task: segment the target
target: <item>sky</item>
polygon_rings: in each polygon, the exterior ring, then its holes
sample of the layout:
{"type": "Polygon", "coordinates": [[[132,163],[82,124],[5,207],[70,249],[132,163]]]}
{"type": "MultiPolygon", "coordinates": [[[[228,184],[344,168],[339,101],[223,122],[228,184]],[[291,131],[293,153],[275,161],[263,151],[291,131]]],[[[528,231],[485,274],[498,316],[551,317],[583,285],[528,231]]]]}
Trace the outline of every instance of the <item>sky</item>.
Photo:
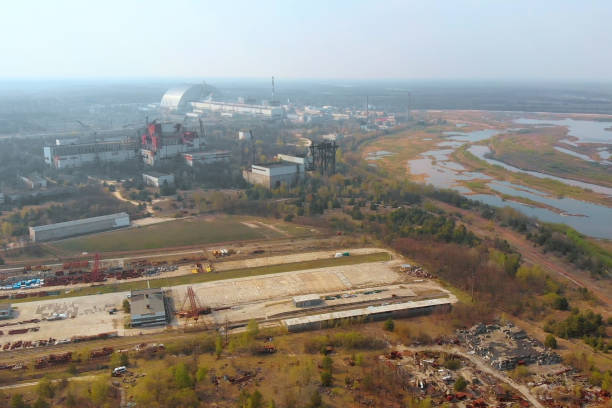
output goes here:
{"type": "Polygon", "coordinates": [[[346,79],[444,79],[612,81],[612,1],[566,0],[434,0],[371,0],[300,0],[195,1],[181,0],[109,0],[99,1],[77,0],[4,1],[0,10],[0,78],[260,78],[274,76],[281,78],[346,79]]]}

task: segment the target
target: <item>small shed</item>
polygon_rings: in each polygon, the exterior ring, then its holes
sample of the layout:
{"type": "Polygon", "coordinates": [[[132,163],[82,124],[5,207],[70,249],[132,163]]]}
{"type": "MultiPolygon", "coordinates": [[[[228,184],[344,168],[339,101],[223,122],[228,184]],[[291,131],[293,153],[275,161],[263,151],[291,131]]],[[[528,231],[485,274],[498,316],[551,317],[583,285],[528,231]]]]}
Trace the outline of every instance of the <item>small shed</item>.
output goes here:
{"type": "Polygon", "coordinates": [[[0,319],[10,319],[12,316],[12,311],[11,304],[9,303],[1,303],[0,306],[0,319]]]}
{"type": "Polygon", "coordinates": [[[318,294],[308,294],[310,295],[295,296],[293,299],[294,305],[297,307],[306,307],[318,305],[322,303],[322,299],[320,295],[318,294]]]}

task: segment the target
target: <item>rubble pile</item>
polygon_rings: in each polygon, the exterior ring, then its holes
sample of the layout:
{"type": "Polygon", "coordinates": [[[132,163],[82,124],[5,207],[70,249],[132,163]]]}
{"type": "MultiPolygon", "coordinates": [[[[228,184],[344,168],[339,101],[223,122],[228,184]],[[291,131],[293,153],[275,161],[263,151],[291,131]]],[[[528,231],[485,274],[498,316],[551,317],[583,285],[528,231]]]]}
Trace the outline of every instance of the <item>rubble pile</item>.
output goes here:
{"type": "Polygon", "coordinates": [[[524,331],[510,323],[504,325],[479,323],[467,330],[458,330],[457,335],[459,339],[470,351],[486,360],[494,368],[500,370],[512,370],[518,365],[527,365],[532,364],[545,365],[560,364],[562,360],[558,354],[546,348],[537,340],[529,337],[524,331]]]}

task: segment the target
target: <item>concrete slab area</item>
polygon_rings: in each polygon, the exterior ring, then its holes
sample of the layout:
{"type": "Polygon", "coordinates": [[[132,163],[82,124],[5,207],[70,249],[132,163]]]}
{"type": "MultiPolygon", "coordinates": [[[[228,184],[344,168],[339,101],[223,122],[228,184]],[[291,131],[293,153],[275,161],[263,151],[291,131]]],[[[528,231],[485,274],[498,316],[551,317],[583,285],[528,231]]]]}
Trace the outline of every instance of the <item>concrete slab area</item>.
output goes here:
{"type": "MultiPolygon", "coordinates": [[[[448,296],[448,292],[440,288],[435,282],[429,281],[410,282],[410,278],[398,271],[397,265],[400,260],[331,267],[209,282],[168,288],[167,294],[178,309],[183,303],[188,286],[193,286],[197,296],[203,305],[215,308],[227,308],[206,316],[199,321],[215,326],[224,324],[226,320],[232,322],[258,318],[279,318],[284,314],[297,311],[291,300],[293,296],[317,293],[324,297],[336,296],[323,302],[325,307],[357,307],[365,302],[383,302],[422,297],[448,296]]],[[[125,315],[121,310],[122,303],[129,292],[119,292],[54,300],[44,300],[16,304],[15,318],[2,322],[15,322],[40,318],[41,322],[0,327],[4,334],[0,336],[0,344],[13,343],[18,340],[31,341],[53,338],[60,340],[74,336],[93,335],[115,331],[121,336],[160,331],[164,327],[124,329],[125,315]],[[8,329],[34,328],[38,330],[20,334],[8,335],[8,329]],[[60,320],[46,321],[42,320],[56,315],[67,315],[60,320]],[[115,314],[108,314],[112,308],[120,309],[115,314]]],[[[308,307],[303,313],[313,313],[308,307]]],[[[185,323],[174,320],[173,325],[185,323]]]]}
{"type": "MultiPolygon", "coordinates": [[[[392,262],[379,262],[305,270],[296,272],[282,273],[230,280],[218,281],[189,285],[174,286],[174,293],[186,293],[187,286],[192,286],[197,296],[210,307],[218,307],[230,305],[236,305],[251,302],[289,297],[306,294],[319,293],[326,293],[334,291],[343,291],[363,287],[374,287],[401,281],[403,277],[391,267],[396,264],[392,262]]],[[[182,299],[180,297],[174,301],[180,303],[182,299]]]]}

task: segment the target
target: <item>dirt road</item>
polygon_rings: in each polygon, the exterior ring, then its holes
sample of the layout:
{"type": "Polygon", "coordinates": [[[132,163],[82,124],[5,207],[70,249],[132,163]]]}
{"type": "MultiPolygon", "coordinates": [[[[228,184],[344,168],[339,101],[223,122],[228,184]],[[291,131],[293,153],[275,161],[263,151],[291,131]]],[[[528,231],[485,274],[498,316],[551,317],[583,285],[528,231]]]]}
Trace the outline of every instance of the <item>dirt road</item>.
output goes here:
{"type": "MultiPolygon", "coordinates": [[[[25,382],[13,384],[8,385],[0,386],[0,390],[17,389],[17,388],[30,387],[36,386],[41,381],[31,381],[29,382],[25,382]]],[[[88,375],[86,376],[78,376],[70,377],[69,381],[85,381],[89,382],[94,380],[100,376],[98,375],[88,375]]],[[[51,383],[57,383],[63,380],[60,379],[51,380],[51,383]]]]}
{"type": "Polygon", "coordinates": [[[516,382],[505,374],[492,368],[478,357],[467,353],[463,349],[453,346],[428,346],[408,347],[403,345],[398,348],[400,351],[421,352],[429,351],[438,352],[453,353],[471,361],[480,370],[510,385],[522,394],[524,398],[530,402],[534,406],[538,408],[544,408],[543,406],[534,395],[532,395],[528,387],[516,382]]]}

